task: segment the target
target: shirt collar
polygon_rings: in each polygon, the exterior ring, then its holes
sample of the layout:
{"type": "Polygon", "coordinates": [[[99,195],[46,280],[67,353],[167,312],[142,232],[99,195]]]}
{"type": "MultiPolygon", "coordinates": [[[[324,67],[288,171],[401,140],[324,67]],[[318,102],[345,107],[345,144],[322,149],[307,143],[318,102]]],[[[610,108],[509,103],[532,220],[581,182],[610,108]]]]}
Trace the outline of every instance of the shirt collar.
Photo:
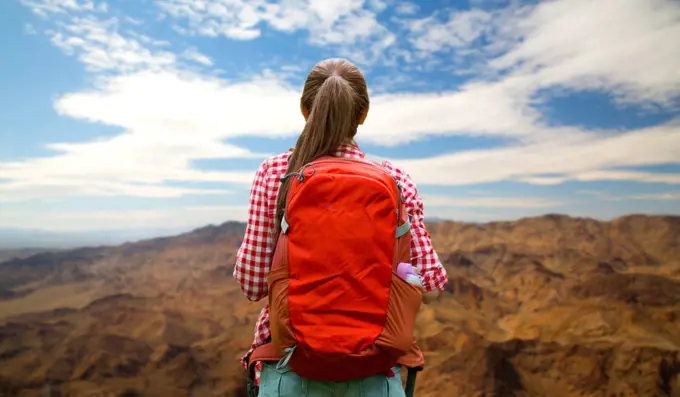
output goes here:
{"type": "Polygon", "coordinates": [[[364,158],[365,154],[360,147],[357,142],[353,139],[352,138],[349,142],[341,144],[340,148],[339,149],[346,152],[350,153],[358,157],[364,158]]]}

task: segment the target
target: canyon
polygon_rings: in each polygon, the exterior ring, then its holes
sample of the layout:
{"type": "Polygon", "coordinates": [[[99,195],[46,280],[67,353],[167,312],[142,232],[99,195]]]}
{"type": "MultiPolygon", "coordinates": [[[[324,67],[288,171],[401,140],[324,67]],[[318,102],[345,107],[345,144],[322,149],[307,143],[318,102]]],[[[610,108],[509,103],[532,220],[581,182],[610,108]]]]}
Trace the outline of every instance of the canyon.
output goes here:
{"type": "MultiPolygon", "coordinates": [[[[427,224],[435,247],[449,275],[447,287],[438,302],[423,307],[417,319],[416,336],[426,355],[426,369],[418,375],[417,397],[452,396],[585,396],[594,397],[663,396],[680,397],[680,217],[632,215],[608,221],[552,215],[517,220],[479,224],[444,221],[427,224]]],[[[252,341],[254,323],[264,302],[253,303],[246,300],[232,276],[235,255],[246,227],[238,222],[228,222],[179,235],[118,245],[29,253],[0,262],[0,396],[245,396],[245,379],[239,360],[252,341]]]]}

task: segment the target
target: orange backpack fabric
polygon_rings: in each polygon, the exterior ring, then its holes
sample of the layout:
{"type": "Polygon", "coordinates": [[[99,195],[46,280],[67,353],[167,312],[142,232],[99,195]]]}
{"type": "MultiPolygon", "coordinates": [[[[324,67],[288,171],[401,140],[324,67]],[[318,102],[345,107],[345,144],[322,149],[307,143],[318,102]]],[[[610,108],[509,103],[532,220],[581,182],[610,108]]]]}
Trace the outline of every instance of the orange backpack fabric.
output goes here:
{"type": "Polygon", "coordinates": [[[397,364],[413,367],[423,367],[423,357],[413,337],[416,316],[421,304],[422,294],[419,288],[411,285],[396,275],[396,267],[401,262],[410,263],[410,243],[409,220],[398,183],[385,169],[367,160],[330,157],[323,157],[306,165],[299,171],[284,177],[291,178],[281,230],[268,279],[268,290],[272,343],[254,351],[249,362],[275,360],[285,357],[292,370],[302,377],[328,381],[344,381],[385,373],[397,364]]]}

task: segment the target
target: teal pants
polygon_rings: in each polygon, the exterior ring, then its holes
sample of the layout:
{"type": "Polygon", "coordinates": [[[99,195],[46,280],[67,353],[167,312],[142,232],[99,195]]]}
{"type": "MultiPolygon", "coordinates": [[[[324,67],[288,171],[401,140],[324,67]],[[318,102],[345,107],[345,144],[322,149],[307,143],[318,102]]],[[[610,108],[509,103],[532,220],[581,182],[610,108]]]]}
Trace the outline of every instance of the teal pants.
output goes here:
{"type": "Polygon", "coordinates": [[[278,370],[275,364],[264,363],[260,379],[260,387],[258,397],[405,397],[400,374],[400,366],[393,369],[395,377],[388,377],[384,375],[379,375],[361,379],[342,382],[332,382],[311,380],[300,377],[287,367],[278,370]]]}

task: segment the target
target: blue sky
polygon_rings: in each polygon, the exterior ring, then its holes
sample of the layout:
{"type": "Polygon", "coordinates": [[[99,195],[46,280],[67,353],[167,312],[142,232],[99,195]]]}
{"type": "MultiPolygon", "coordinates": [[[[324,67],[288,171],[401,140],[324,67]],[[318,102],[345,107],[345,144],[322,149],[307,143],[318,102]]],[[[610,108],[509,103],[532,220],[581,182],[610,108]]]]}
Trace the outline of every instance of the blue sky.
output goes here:
{"type": "Polygon", "coordinates": [[[291,147],[304,123],[297,107],[304,78],[315,62],[328,57],[345,57],[360,65],[371,89],[371,111],[357,138],[364,151],[391,159],[411,174],[425,200],[426,216],[469,221],[503,220],[554,212],[608,219],[631,213],[680,214],[680,62],[680,3],[672,0],[563,0],[545,1],[483,0],[408,2],[388,0],[294,0],[279,2],[271,0],[9,0],[0,2],[0,166],[0,228],[36,228],[54,230],[161,228],[183,229],[228,220],[245,220],[251,176],[263,158],[291,147]]]}

